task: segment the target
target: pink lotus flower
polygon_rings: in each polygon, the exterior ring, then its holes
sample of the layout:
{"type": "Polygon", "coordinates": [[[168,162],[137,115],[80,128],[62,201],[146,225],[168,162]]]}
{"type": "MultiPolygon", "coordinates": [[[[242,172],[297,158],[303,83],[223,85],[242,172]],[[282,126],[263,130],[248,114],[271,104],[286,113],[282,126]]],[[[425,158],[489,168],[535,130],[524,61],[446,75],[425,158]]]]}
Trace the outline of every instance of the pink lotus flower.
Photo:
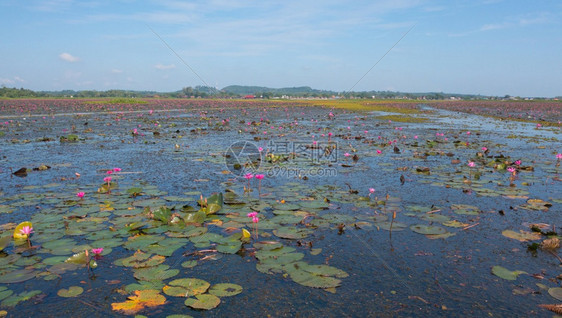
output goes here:
{"type": "Polygon", "coordinates": [[[469,167],[475,167],[475,163],[471,161],[469,161],[468,164],[469,167]]]}
{"type": "Polygon", "coordinates": [[[250,173],[248,173],[244,175],[244,179],[245,178],[249,180],[253,178],[255,176],[250,173]]]}
{"type": "Polygon", "coordinates": [[[418,139],[418,136],[416,135],[415,134],[414,139],[418,139]]]}
{"type": "Polygon", "coordinates": [[[113,168],[113,172],[120,172],[123,170],[120,168],[113,168]]]}
{"type": "Polygon", "coordinates": [[[113,170],[109,170],[105,172],[107,173],[105,174],[109,174],[108,175],[113,173],[113,170]]]}
{"type": "Polygon", "coordinates": [[[377,154],[381,154],[382,152],[382,151],[378,149],[376,150],[377,154]]]}
{"type": "Polygon", "coordinates": [[[25,226],[20,229],[20,233],[23,235],[29,236],[30,234],[34,233],[33,228],[29,226],[25,226]]]}
{"type": "Polygon", "coordinates": [[[483,152],[485,152],[489,149],[487,147],[483,147],[481,148],[483,152]]]}
{"type": "Polygon", "coordinates": [[[261,180],[266,176],[262,174],[256,174],[255,177],[256,179],[261,180]]]}
{"type": "Polygon", "coordinates": [[[346,152],[347,153],[344,153],[345,158],[346,157],[349,157],[350,155],[350,154],[346,152]]]}
{"type": "Polygon", "coordinates": [[[260,146],[258,149],[259,152],[262,152],[263,150],[262,146],[261,148],[260,146]]]}
{"type": "Polygon", "coordinates": [[[259,212],[254,211],[254,212],[249,213],[248,212],[247,217],[252,218],[257,217],[258,213],[259,212]]]}
{"type": "Polygon", "coordinates": [[[81,199],[84,197],[85,193],[83,192],[79,192],[75,195],[81,199]]]}
{"type": "Polygon", "coordinates": [[[518,166],[521,164],[521,160],[517,160],[513,163],[518,166]]]}
{"type": "Polygon", "coordinates": [[[105,249],[101,248],[94,248],[91,250],[94,255],[100,255],[103,251],[105,249]]]}
{"type": "Polygon", "coordinates": [[[557,159],[560,160],[562,159],[562,153],[558,153],[556,156],[557,159]]]}
{"type": "Polygon", "coordinates": [[[511,173],[515,173],[516,169],[513,167],[509,167],[508,166],[507,171],[511,173]]]}
{"type": "Polygon", "coordinates": [[[259,221],[259,217],[256,216],[252,218],[252,222],[254,223],[258,223],[259,221]]]}
{"type": "Polygon", "coordinates": [[[112,178],[113,177],[107,176],[109,177],[105,177],[103,180],[109,184],[111,182],[112,178]]]}
{"type": "Polygon", "coordinates": [[[371,194],[375,192],[375,189],[373,188],[369,188],[370,195],[371,194]]]}
{"type": "Polygon", "coordinates": [[[472,133],[469,131],[467,131],[466,134],[469,135],[472,133]]]}

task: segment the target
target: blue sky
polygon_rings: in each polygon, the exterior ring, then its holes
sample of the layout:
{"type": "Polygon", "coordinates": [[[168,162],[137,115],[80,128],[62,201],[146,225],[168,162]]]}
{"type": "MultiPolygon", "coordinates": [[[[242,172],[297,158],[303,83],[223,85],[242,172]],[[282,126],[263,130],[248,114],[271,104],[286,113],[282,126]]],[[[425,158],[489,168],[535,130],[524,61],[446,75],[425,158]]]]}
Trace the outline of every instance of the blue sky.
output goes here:
{"type": "Polygon", "coordinates": [[[414,25],[416,25],[381,62],[355,86],[353,90],[396,90],[410,92],[438,92],[550,97],[562,95],[562,1],[452,0],[446,1],[401,0],[308,1],[304,0],[262,1],[218,0],[205,1],[63,0],[2,0],[0,4],[0,85],[38,90],[87,89],[105,90],[116,89],[175,91],[187,86],[208,85],[221,88],[230,85],[252,85],[274,87],[310,86],[319,89],[347,91],[414,25]],[[203,82],[160,40],[157,34],[201,77],[203,82]]]}

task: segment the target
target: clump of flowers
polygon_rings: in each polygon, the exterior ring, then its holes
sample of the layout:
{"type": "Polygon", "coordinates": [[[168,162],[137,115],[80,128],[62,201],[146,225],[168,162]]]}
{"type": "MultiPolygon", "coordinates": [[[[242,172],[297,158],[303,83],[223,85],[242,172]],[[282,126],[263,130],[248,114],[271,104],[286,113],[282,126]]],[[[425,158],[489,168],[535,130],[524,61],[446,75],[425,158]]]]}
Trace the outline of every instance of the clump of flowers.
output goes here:
{"type": "Polygon", "coordinates": [[[255,239],[257,240],[258,238],[258,223],[259,221],[258,212],[254,211],[255,212],[248,213],[247,216],[252,219],[253,224],[253,228],[252,230],[254,234],[255,239]]]}

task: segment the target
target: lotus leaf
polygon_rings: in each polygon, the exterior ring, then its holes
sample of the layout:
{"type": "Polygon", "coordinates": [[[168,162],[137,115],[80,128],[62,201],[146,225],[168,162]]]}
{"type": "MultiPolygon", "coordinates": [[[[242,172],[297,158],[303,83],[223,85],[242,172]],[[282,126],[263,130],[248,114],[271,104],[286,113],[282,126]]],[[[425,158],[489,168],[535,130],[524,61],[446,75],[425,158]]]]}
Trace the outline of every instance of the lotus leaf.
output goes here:
{"type": "Polygon", "coordinates": [[[124,247],[130,250],[134,250],[143,249],[152,244],[153,244],[157,243],[165,239],[164,237],[155,235],[137,235],[139,236],[134,236],[129,238],[127,242],[124,245],[124,247]]]}
{"type": "Polygon", "coordinates": [[[216,284],[212,286],[209,290],[209,294],[211,294],[220,297],[227,297],[234,296],[239,294],[243,291],[243,287],[239,285],[235,284],[227,283],[219,283],[221,284],[216,284]]]}
{"type": "Polygon", "coordinates": [[[195,278],[183,278],[170,281],[167,286],[164,287],[163,290],[166,295],[178,297],[189,297],[194,296],[205,293],[211,285],[209,283],[203,280],[195,278]]]}
{"type": "Polygon", "coordinates": [[[5,236],[1,238],[0,239],[0,251],[1,251],[8,246],[12,239],[12,237],[10,236],[5,236]]]}
{"type": "Polygon", "coordinates": [[[518,275],[523,274],[527,274],[527,272],[523,271],[515,270],[517,271],[511,271],[501,266],[492,266],[492,273],[497,276],[504,279],[509,280],[516,280],[518,275]]]}
{"type": "Polygon", "coordinates": [[[548,293],[553,297],[560,301],[562,301],[562,288],[558,287],[548,288],[548,293]]]}
{"type": "Polygon", "coordinates": [[[17,294],[12,295],[3,300],[1,304],[3,306],[9,307],[13,307],[17,305],[19,303],[30,299],[33,297],[42,293],[40,290],[31,290],[33,291],[24,292],[17,294]]]}
{"type": "Polygon", "coordinates": [[[28,227],[32,228],[33,227],[31,222],[27,221],[19,223],[14,230],[13,237],[15,239],[27,239],[28,237],[28,235],[26,234],[22,234],[21,231],[24,227],[28,227]]]}
{"type": "Polygon", "coordinates": [[[26,281],[36,277],[36,275],[39,273],[31,269],[19,269],[9,272],[5,273],[0,276],[0,283],[17,283],[26,281]]]}
{"type": "Polygon", "coordinates": [[[141,251],[137,251],[132,256],[116,260],[114,263],[115,265],[129,267],[138,268],[155,266],[163,263],[167,259],[163,256],[157,255],[152,256],[152,254],[144,253],[141,251]]]}
{"type": "Polygon", "coordinates": [[[166,265],[159,265],[152,267],[142,268],[136,269],[133,276],[139,280],[146,281],[162,281],[177,275],[180,271],[177,269],[169,269],[170,266],[166,265]]]}
{"type": "Polygon", "coordinates": [[[414,225],[410,226],[410,229],[415,232],[420,234],[429,235],[446,234],[447,230],[441,227],[432,225],[427,225],[417,224],[419,225],[414,225]]]}
{"type": "Polygon", "coordinates": [[[83,293],[83,288],[79,286],[71,286],[67,289],[60,289],[57,293],[58,296],[63,297],[67,297],[65,298],[71,297],[75,297],[83,293]]]}
{"type": "Polygon", "coordinates": [[[191,298],[186,299],[184,303],[187,306],[195,309],[208,310],[215,308],[220,304],[220,298],[214,295],[208,294],[203,294],[201,295],[197,295],[196,298],[197,299],[191,298]]]}
{"type": "Polygon", "coordinates": [[[135,291],[133,296],[129,296],[125,302],[119,303],[111,303],[113,311],[118,311],[128,315],[133,315],[147,307],[154,307],[162,305],[166,302],[166,298],[160,294],[158,290],[139,290],[135,291]]]}
{"type": "Polygon", "coordinates": [[[312,230],[304,228],[286,227],[282,227],[272,232],[278,237],[288,239],[301,239],[306,237],[312,233],[312,230]]]}
{"type": "Polygon", "coordinates": [[[541,239],[541,234],[536,232],[531,232],[520,230],[520,232],[518,233],[514,231],[510,230],[504,230],[501,234],[509,238],[515,239],[521,242],[524,242],[533,240],[537,240],[541,239]]]}

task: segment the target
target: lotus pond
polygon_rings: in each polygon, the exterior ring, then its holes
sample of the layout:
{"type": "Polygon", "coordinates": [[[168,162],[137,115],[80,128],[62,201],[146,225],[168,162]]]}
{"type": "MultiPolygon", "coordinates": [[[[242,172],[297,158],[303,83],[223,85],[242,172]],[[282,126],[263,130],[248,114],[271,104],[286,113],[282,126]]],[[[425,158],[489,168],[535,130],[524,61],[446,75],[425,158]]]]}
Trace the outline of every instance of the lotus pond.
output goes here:
{"type": "MultiPolygon", "coordinates": [[[[109,101],[64,100],[0,100],[0,316],[17,317],[41,316],[104,317],[130,315],[153,317],[226,316],[409,316],[483,317],[532,316],[550,317],[562,311],[562,260],[559,249],[562,203],[560,107],[549,104],[542,114],[540,102],[532,105],[534,118],[548,117],[548,125],[502,119],[458,110],[458,105],[383,102],[182,100],[149,100],[123,104],[109,101]]],[[[524,114],[529,111],[510,104],[513,113],[524,114]]]]}

